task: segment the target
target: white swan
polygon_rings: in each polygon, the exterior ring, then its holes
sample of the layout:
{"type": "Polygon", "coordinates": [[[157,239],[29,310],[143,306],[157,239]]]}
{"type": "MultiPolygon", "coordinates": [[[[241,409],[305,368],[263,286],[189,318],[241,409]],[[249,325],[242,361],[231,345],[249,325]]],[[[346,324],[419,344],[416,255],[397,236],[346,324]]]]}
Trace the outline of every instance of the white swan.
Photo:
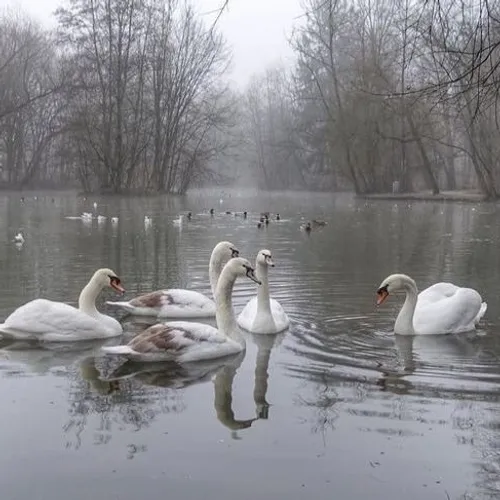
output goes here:
{"type": "Polygon", "coordinates": [[[22,245],[25,241],[24,237],[22,233],[23,232],[18,232],[20,233],[16,234],[13,241],[17,244],[21,244],[22,245]]]}
{"type": "Polygon", "coordinates": [[[395,322],[394,333],[402,335],[426,335],[456,333],[474,330],[476,325],[486,312],[487,305],[476,290],[469,288],[461,288],[449,283],[438,283],[418,293],[415,281],[405,274],[393,274],[386,278],[381,284],[377,292],[377,305],[382,304],[391,293],[401,290],[406,293],[406,298],[403,306],[395,322]]]}
{"type": "MultiPolygon", "coordinates": [[[[183,289],[167,289],[144,294],[129,301],[115,302],[107,302],[107,304],[121,308],[134,315],[153,316],[160,318],[202,318],[215,316],[216,309],[214,301],[210,299],[205,295],[199,292],[183,289]]],[[[209,263],[209,277],[213,294],[224,263],[231,258],[240,255],[238,250],[231,242],[221,241],[213,249],[209,263]]]]}
{"type": "Polygon", "coordinates": [[[125,356],[130,360],[142,362],[175,361],[181,363],[219,358],[238,353],[245,349],[245,340],[237,324],[232,305],[232,292],[237,276],[245,276],[260,284],[249,261],[243,258],[237,257],[228,261],[223,269],[216,287],[215,298],[217,306],[216,316],[217,328],[206,324],[183,321],[170,322],[153,325],[137,336],[124,346],[103,347],[102,350],[106,353],[125,356]]]}
{"type": "Polygon", "coordinates": [[[237,319],[239,326],[252,333],[269,334],[274,334],[282,331],[289,327],[290,321],[288,317],[280,303],[274,299],[270,298],[269,292],[268,273],[268,268],[273,266],[271,251],[264,249],[259,251],[256,260],[256,273],[257,277],[262,283],[257,292],[257,296],[251,299],[239,315],[237,319]]]}
{"type": "Polygon", "coordinates": [[[79,305],[78,309],[67,304],[43,299],[36,299],[25,304],[14,311],[0,326],[0,333],[7,337],[22,339],[53,341],[72,341],[114,337],[122,334],[123,330],[119,322],[113,318],[98,312],[95,305],[95,300],[102,289],[109,286],[120,293],[125,292],[117,275],[111,269],[99,269],[94,274],[89,282],[83,289],[79,297],[79,305]]]}

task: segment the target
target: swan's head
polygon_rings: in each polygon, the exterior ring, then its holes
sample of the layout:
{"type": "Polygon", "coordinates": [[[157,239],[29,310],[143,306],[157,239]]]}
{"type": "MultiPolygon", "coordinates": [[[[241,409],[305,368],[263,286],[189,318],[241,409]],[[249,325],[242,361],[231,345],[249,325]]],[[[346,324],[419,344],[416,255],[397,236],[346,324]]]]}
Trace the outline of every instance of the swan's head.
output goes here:
{"type": "Polygon", "coordinates": [[[261,249],[263,250],[260,250],[257,256],[257,263],[263,265],[271,267],[274,267],[274,262],[273,264],[272,258],[271,251],[266,249],[261,249]]]}
{"type": "Polygon", "coordinates": [[[239,257],[231,259],[226,265],[225,268],[229,268],[231,272],[235,274],[236,276],[247,277],[256,283],[260,285],[261,281],[257,279],[255,274],[255,270],[249,261],[244,258],[239,257]]]}
{"type": "Polygon", "coordinates": [[[92,280],[96,282],[99,287],[103,288],[108,287],[112,288],[120,294],[124,294],[125,290],[121,284],[121,280],[120,279],[115,272],[107,268],[103,268],[95,272],[92,280]]]}
{"type": "Polygon", "coordinates": [[[392,293],[402,290],[406,290],[412,285],[416,288],[415,282],[410,278],[406,275],[402,274],[392,274],[383,280],[377,291],[377,305],[382,304],[388,297],[392,293]]]}
{"type": "Polygon", "coordinates": [[[239,257],[239,251],[236,246],[232,243],[228,241],[222,241],[217,244],[214,250],[222,259],[229,259],[239,257]]]}

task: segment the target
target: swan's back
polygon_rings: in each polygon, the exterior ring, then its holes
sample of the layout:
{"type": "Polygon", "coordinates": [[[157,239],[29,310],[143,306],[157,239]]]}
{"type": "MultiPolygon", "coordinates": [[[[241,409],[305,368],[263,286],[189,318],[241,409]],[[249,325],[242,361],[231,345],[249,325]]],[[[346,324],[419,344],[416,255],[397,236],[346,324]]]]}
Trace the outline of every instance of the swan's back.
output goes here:
{"type": "Polygon", "coordinates": [[[422,291],[418,295],[418,302],[430,301],[434,302],[443,298],[447,297],[451,297],[461,288],[451,283],[441,282],[430,286],[422,291]]]}
{"type": "Polygon", "coordinates": [[[439,283],[425,290],[419,295],[414,317],[414,327],[419,334],[458,333],[473,330],[475,326],[486,310],[486,304],[482,302],[481,296],[476,290],[469,288],[461,288],[451,284],[439,283]],[[423,293],[423,301],[421,297],[423,293]]]}
{"type": "Polygon", "coordinates": [[[176,321],[174,322],[160,323],[150,327],[130,341],[126,346],[118,346],[102,347],[103,351],[112,354],[122,355],[136,361],[152,362],[157,361],[174,361],[183,363],[193,361],[201,361],[224,357],[240,352],[242,348],[240,344],[222,334],[219,330],[207,324],[184,321],[176,321]]]}
{"type": "Polygon", "coordinates": [[[110,305],[120,307],[135,315],[153,315],[159,318],[202,318],[215,316],[215,303],[202,293],[190,290],[182,289],[168,289],[166,290],[160,290],[148,293],[135,298],[127,302],[106,302],[110,305]]]}
{"type": "Polygon", "coordinates": [[[286,313],[281,305],[277,300],[270,298],[270,314],[266,312],[262,312],[258,315],[258,301],[257,297],[253,297],[246,305],[237,318],[238,325],[244,329],[253,333],[268,334],[275,334],[287,329],[289,327],[290,321],[286,313]]]}
{"type": "Polygon", "coordinates": [[[106,320],[105,324],[74,307],[64,303],[51,301],[46,299],[36,299],[18,307],[0,326],[0,333],[17,338],[34,339],[40,339],[51,341],[79,340],[81,339],[114,336],[121,333],[121,325],[113,318],[102,315],[106,320]]]}

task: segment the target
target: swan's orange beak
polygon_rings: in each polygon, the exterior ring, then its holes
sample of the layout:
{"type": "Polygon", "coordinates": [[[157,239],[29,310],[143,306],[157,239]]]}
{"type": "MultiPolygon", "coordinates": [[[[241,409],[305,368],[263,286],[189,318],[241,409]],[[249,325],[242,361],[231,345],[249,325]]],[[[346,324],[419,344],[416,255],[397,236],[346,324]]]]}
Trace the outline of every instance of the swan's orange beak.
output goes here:
{"type": "Polygon", "coordinates": [[[389,294],[386,288],[382,288],[377,291],[377,306],[382,304],[387,298],[389,295],[389,294]]]}
{"type": "Polygon", "coordinates": [[[122,294],[124,294],[125,293],[125,289],[122,287],[120,279],[116,277],[112,277],[110,280],[110,286],[119,293],[122,294]]]}

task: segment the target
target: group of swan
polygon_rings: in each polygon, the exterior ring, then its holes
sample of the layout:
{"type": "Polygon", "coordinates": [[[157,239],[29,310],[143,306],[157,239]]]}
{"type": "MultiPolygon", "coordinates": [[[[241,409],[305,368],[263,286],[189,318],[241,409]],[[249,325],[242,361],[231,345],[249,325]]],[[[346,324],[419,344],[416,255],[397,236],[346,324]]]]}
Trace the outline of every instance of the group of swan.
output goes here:
{"type": "Polygon", "coordinates": [[[260,284],[249,261],[241,257],[235,257],[224,266],[216,286],[215,295],[217,329],[207,324],[184,321],[179,321],[156,324],[150,327],[130,341],[126,346],[103,347],[104,352],[123,355],[135,361],[146,361],[151,362],[173,360],[180,362],[198,361],[228,356],[243,351],[245,347],[245,340],[237,325],[232,305],[232,293],[235,281],[239,277],[246,277],[260,284]]]}
{"type": "Polygon", "coordinates": [[[151,362],[175,360],[180,363],[213,359],[238,353],[245,349],[245,340],[237,324],[252,333],[276,333],[289,327],[289,320],[281,305],[269,296],[268,275],[268,267],[273,265],[270,250],[260,250],[256,260],[256,269],[253,268],[248,260],[238,256],[238,251],[230,242],[221,242],[215,248],[210,260],[210,279],[215,301],[212,309],[208,303],[209,299],[196,292],[184,290],[169,290],[156,292],[134,299],[130,302],[114,304],[129,310],[143,314],[162,314],[168,317],[189,317],[182,311],[190,310],[190,317],[208,316],[212,310],[216,316],[217,329],[207,324],[184,321],[176,321],[156,324],[148,328],[123,346],[102,347],[105,353],[122,355],[134,361],[151,362]],[[232,302],[232,291],[237,277],[247,277],[259,285],[258,296],[250,301],[237,319],[234,313],[232,302]],[[232,256],[222,269],[222,255],[229,250],[232,256]]]}
{"type": "MultiPolygon", "coordinates": [[[[182,289],[166,289],[145,294],[126,302],[106,302],[110,305],[119,307],[134,315],[153,316],[160,318],[199,318],[212,317],[216,315],[216,304],[204,294],[194,291],[182,289]]],[[[224,264],[230,259],[239,256],[239,251],[232,243],[225,241],[217,243],[212,252],[209,263],[209,277],[212,293],[215,297],[215,289],[224,264]]]]}
{"type": "MultiPolygon", "coordinates": [[[[201,323],[178,321],[155,324],[134,338],[127,346],[103,347],[104,352],[124,355],[134,360],[145,361],[175,360],[181,362],[212,359],[237,353],[245,350],[245,340],[238,327],[238,323],[250,332],[263,333],[276,333],[289,327],[289,320],[280,304],[269,296],[267,269],[273,265],[270,250],[260,250],[256,260],[256,271],[249,261],[239,256],[239,251],[232,243],[225,241],[217,244],[212,253],[209,265],[209,277],[215,302],[198,292],[179,289],[162,290],[143,295],[126,302],[108,302],[133,314],[153,316],[160,318],[195,318],[216,316],[217,328],[201,323]],[[232,291],[237,277],[246,277],[262,286],[256,298],[251,300],[236,320],[232,305],[232,291]]],[[[0,333],[8,337],[30,340],[55,341],[70,341],[120,336],[123,332],[121,324],[113,318],[97,311],[95,301],[102,289],[110,287],[121,293],[125,292],[117,275],[111,269],[99,269],[80,294],[78,308],[63,303],[40,299],[33,300],[15,310],[0,326],[0,333]]]]}
{"type": "MultiPolygon", "coordinates": [[[[209,279],[214,300],[196,291],[180,289],[169,289],[152,292],[125,302],[107,302],[132,314],[154,316],[159,319],[176,318],[195,319],[216,316],[217,329],[207,324],[187,321],[171,321],[150,326],[124,346],[102,347],[106,353],[123,355],[133,360],[144,361],[175,360],[179,362],[214,359],[241,352],[245,349],[245,339],[237,325],[250,332],[260,334],[280,332],[288,328],[290,321],[282,306],[269,296],[268,269],[274,266],[270,250],[259,250],[254,268],[247,259],[240,257],[238,249],[230,242],[222,241],[213,248],[209,263],[209,279]],[[256,297],[252,298],[236,319],[232,304],[232,291],[237,277],[246,277],[259,285],[256,297]]],[[[123,334],[122,326],[117,320],[98,311],[95,304],[98,294],[108,286],[121,294],[125,293],[119,277],[110,269],[98,269],[81,292],[77,308],[64,303],[41,299],[31,301],[15,310],[0,326],[0,334],[19,339],[50,341],[71,341],[114,337],[123,334]]],[[[419,293],[414,280],[403,274],[392,274],[383,281],[377,291],[377,305],[382,304],[390,294],[401,291],[407,296],[394,325],[394,333],[401,335],[425,335],[455,333],[473,330],[486,312],[487,306],[477,291],[469,288],[461,288],[449,283],[437,283],[419,293]]]]}

